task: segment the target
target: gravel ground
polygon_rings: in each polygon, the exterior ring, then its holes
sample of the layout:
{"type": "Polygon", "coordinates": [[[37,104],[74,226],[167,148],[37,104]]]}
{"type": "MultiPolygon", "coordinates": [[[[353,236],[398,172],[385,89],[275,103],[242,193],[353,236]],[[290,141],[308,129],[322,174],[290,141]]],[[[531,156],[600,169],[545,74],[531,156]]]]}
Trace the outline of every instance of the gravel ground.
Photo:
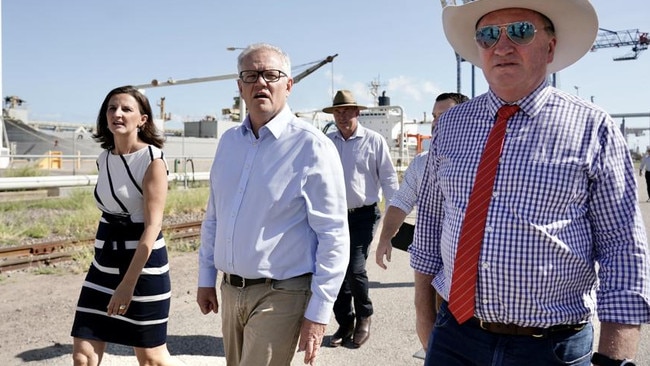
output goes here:
{"type": "MultiPolygon", "coordinates": [[[[32,271],[20,271],[1,275],[0,286],[0,366],[40,365],[62,366],[71,364],[72,339],[69,334],[77,298],[85,274],[72,273],[40,275],[32,271]]],[[[367,263],[371,282],[371,293],[376,311],[373,320],[370,340],[361,349],[324,347],[320,350],[317,365],[421,365],[422,361],[411,356],[420,349],[414,328],[413,289],[412,276],[406,253],[400,252],[394,254],[388,271],[381,270],[374,262],[367,263]]],[[[170,261],[173,294],[168,333],[168,346],[171,354],[187,365],[200,366],[226,365],[222,343],[220,315],[202,315],[195,302],[197,270],[197,252],[183,253],[171,252],[170,261]]],[[[138,365],[129,347],[109,345],[102,366],[138,365]]],[[[333,318],[326,332],[325,343],[337,328],[333,318]]],[[[301,365],[303,353],[296,355],[291,366],[301,365]]]]}
{"type": "MultiPolygon", "coordinates": [[[[71,365],[72,339],[69,334],[77,299],[85,274],[80,272],[77,265],[66,263],[58,263],[45,268],[0,273],[0,366],[27,365],[71,365]]],[[[360,349],[345,348],[321,348],[318,365],[370,365],[376,363],[388,365],[418,365],[422,362],[412,356],[419,348],[414,326],[412,275],[408,265],[408,256],[401,252],[394,255],[392,270],[384,271],[374,264],[374,259],[368,263],[371,281],[371,291],[377,312],[374,317],[371,340],[360,349]]],[[[188,365],[226,365],[221,334],[220,315],[202,315],[195,302],[197,270],[197,252],[178,252],[170,250],[170,262],[172,285],[172,302],[168,332],[168,346],[171,353],[178,359],[188,365]]],[[[137,365],[132,348],[110,344],[101,365],[137,365]]],[[[201,220],[202,213],[169,216],[165,218],[165,224],[201,220]]],[[[54,236],[41,240],[25,239],[20,244],[54,240],[54,236]]],[[[332,335],[336,329],[336,323],[332,320],[325,335],[332,335]]],[[[303,354],[298,354],[291,365],[301,365],[303,354]]],[[[52,212],[32,212],[39,218],[47,217],[52,212]]],[[[374,252],[369,258],[374,258],[374,252]]]]}

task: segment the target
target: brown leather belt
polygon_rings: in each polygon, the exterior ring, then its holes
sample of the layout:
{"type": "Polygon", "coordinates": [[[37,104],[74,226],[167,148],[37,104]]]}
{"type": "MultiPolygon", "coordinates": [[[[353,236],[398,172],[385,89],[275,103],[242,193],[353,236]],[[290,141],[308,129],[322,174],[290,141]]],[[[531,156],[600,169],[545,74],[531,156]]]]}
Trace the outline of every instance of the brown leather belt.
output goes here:
{"type": "Polygon", "coordinates": [[[551,335],[564,332],[569,333],[576,333],[581,330],[586,326],[586,323],[576,324],[563,324],[552,326],[547,328],[529,327],[524,327],[513,324],[493,323],[483,321],[474,317],[467,322],[489,332],[497,334],[506,335],[529,336],[540,338],[545,338],[551,335]]]}
{"type": "Polygon", "coordinates": [[[250,279],[241,277],[241,276],[230,274],[224,274],[224,278],[225,282],[232,286],[242,288],[248,287],[254,285],[262,284],[267,282],[272,280],[271,279],[263,278],[250,279]]]}

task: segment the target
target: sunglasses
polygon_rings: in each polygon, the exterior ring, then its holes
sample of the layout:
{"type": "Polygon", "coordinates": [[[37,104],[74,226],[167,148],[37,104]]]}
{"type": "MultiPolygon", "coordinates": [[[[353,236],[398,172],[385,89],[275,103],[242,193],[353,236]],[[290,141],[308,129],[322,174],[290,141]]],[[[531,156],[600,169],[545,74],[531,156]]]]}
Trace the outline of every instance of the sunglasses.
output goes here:
{"type": "Polygon", "coordinates": [[[490,25],[478,28],[475,34],[475,40],[480,47],[484,49],[488,49],[494,46],[500,38],[502,30],[505,29],[505,33],[511,41],[519,45],[525,45],[530,44],[533,40],[537,31],[535,27],[531,22],[525,21],[516,22],[498,25],[490,25]]]}

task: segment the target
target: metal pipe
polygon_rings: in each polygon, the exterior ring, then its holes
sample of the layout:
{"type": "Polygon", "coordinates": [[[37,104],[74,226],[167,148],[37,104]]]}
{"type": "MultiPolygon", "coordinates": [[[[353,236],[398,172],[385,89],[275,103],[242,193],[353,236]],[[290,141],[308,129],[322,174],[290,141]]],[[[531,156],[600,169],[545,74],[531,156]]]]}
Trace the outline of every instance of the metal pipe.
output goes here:
{"type": "MultiPolygon", "coordinates": [[[[49,176],[27,177],[6,177],[0,178],[0,191],[31,189],[55,188],[66,187],[73,187],[92,186],[97,183],[97,175],[77,175],[69,176],[49,176]]],[[[175,181],[179,182],[183,182],[187,180],[192,180],[205,181],[209,180],[209,172],[194,172],[190,174],[172,173],[168,174],[168,181],[171,182],[175,181]]]]}

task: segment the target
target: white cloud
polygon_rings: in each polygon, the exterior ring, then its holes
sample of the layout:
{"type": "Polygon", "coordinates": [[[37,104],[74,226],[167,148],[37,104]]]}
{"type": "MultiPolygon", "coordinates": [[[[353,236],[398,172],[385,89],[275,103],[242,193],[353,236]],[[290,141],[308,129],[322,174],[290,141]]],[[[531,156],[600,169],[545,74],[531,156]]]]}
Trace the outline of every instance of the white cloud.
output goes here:
{"type": "Polygon", "coordinates": [[[398,77],[389,79],[387,88],[391,93],[404,95],[409,99],[416,101],[421,101],[423,97],[423,91],[421,85],[418,85],[418,82],[404,76],[400,76],[398,77]]]}

